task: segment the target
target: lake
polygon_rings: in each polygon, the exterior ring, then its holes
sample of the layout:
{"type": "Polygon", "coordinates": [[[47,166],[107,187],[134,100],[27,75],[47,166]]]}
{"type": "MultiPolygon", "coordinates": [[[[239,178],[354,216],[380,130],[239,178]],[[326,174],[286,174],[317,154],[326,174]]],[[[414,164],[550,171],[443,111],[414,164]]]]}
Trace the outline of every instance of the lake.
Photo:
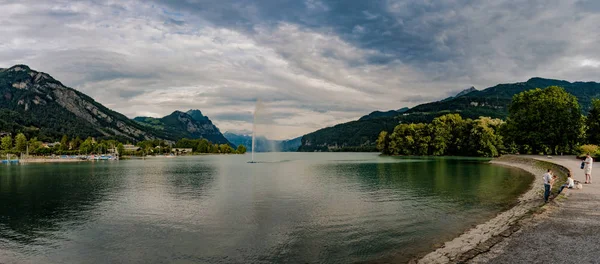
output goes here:
{"type": "Polygon", "coordinates": [[[515,203],[519,195],[528,189],[534,178],[522,170],[488,164],[486,159],[446,158],[413,158],[381,157],[373,153],[256,153],[257,163],[247,163],[251,155],[221,155],[55,164],[0,165],[0,259],[5,262],[52,263],[308,263],[405,262],[411,258],[429,251],[473,226],[489,219],[515,203]]]}

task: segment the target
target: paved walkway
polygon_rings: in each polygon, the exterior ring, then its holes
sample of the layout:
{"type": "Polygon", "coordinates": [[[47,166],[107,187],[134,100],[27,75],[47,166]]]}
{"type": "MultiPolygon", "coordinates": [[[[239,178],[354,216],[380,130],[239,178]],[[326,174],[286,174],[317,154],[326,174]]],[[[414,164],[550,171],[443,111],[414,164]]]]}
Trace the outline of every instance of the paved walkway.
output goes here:
{"type": "MultiPolygon", "coordinates": [[[[596,167],[592,173],[593,184],[584,184],[582,190],[569,190],[569,195],[566,201],[560,205],[549,205],[559,207],[540,222],[534,226],[525,227],[503,243],[498,244],[496,249],[492,248],[491,253],[500,253],[497,257],[490,259],[486,258],[485,254],[472,260],[475,263],[481,262],[488,263],[600,263],[600,162],[595,162],[596,167]]],[[[575,179],[581,182],[586,181],[583,171],[580,167],[581,161],[574,158],[555,157],[551,159],[535,157],[537,159],[554,162],[570,169],[575,179]]]]}

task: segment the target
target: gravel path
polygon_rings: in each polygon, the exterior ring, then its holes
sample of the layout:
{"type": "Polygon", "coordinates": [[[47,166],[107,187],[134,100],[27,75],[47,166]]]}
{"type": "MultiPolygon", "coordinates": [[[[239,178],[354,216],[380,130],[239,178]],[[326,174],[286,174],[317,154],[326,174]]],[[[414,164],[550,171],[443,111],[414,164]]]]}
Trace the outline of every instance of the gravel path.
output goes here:
{"type": "MultiPolygon", "coordinates": [[[[595,183],[590,185],[584,183],[583,190],[569,190],[569,195],[564,203],[549,205],[550,213],[533,225],[525,227],[507,239],[492,248],[490,252],[479,256],[469,262],[474,263],[600,263],[600,202],[600,168],[595,168],[592,176],[595,183]]],[[[567,158],[557,157],[550,159],[539,157],[533,157],[540,160],[549,161],[569,168],[574,175],[574,179],[584,182],[585,177],[580,167],[580,161],[571,157],[567,158]]]]}

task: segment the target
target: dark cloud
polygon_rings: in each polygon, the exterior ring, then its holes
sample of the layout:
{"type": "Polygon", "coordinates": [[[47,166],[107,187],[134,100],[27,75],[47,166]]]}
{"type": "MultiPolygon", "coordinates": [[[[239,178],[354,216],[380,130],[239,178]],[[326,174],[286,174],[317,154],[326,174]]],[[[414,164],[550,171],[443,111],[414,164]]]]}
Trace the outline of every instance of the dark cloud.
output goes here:
{"type": "Polygon", "coordinates": [[[88,94],[102,103],[129,116],[163,116],[176,109],[199,108],[224,130],[251,128],[251,114],[258,98],[267,102],[279,132],[293,137],[322,127],[357,118],[374,110],[388,110],[442,99],[472,85],[481,89],[500,83],[525,81],[533,76],[571,80],[594,81],[600,68],[600,57],[598,29],[600,4],[590,0],[510,0],[488,1],[454,0],[425,1],[417,0],[271,0],[253,1],[231,0],[155,0],[150,2],[137,0],[109,1],[24,0],[20,1],[0,1],[0,68],[23,63],[50,74],[64,83],[88,94]]]}
{"type": "Polygon", "coordinates": [[[600,2],[595,0],[580,0],[576,2],[576,6],[583,12],[593,12],[595,13],[600,12],[600,2]]]}
{"type": "MultiPolygon", "coordinates": [[[[394,58],[407,62],[434,61],[445,61],[461,55],[457,50],[466,40],[467,26],[469,18],[457,13],[462,9],[471,5],[473,1],[438,1],[427,2],[419,1],[387,1],[378,0],[372,1],[350,0],[311,1],[313,5],[305,4],[309,1],[285,0],[269,0],[250,2],[210,0],[198,1],[181,0],[177,1],[156,0],[156,2],[175,10],[184,10],[210,21],[219,26],[241,29],[252,32],[257,24],[274,26],[282,22],[297,24],[313,30],[332,31],[343,39],[362,48],[377,50],[385,54],[392,54],[394,58]],[[450,35],[442,44],[434,39],[448,28],[459,29],[460,34],[450,35]],[[312,7],[318,1],[324,8],[317,12],[312,7]],[[399,7],[394,8],[398,3],[399,7]]],[[[387,63],[392,58],[377,56],[369,59],[369,63],[387,63]]],[[[326,51],[323,56],[336,56],[330,51],[326,51]]]]}
{"type": "Polygon", "coordinates": [[[144,93],[144,91],[142,90],[133,90],[121,89],[123,90],[119,90],[118,93],[119,97],[123,98],[124,99],[130,99],[140,95],[144,93]]]}
{"type": "Polygon", "coordinates": [[[165,22],[165,24],[171,24],[175,25],[180,26],[185,24],[185,21],[175,19],[171,18],[167,18],[165,22]]]}

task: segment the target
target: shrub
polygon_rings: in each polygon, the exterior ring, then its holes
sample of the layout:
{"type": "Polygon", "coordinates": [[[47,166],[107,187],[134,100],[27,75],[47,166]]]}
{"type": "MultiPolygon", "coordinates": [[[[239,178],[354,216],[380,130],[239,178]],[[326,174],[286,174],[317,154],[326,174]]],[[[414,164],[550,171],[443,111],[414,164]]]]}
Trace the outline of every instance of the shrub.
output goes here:
{"type": "Polygon", "coordinates": [[[578,151],[578,156],[580,157],[584,156],[588,153],[589,153],[593,156],[597,156],[598,154],[599,147],[596,145],[591,144],[587,144],[579,147],[578,151]]]}

